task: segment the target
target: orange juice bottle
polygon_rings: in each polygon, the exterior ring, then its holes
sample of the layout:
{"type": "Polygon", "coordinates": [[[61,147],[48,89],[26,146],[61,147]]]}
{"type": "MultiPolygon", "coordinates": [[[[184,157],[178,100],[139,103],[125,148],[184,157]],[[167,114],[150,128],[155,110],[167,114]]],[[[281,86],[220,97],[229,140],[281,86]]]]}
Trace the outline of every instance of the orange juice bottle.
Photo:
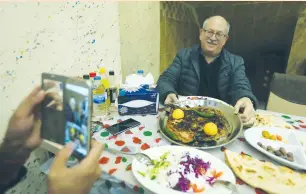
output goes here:
{"type": "Polygon", "coordinates": [[[110,89],[110,85],[106,72],[107,72],[105,67],[102,67],[99,69],[99,73],[101,77],[101,82],[104,86],[106,93],[105,91],[106,99],[106,106],[110,106],[111,103],[110,98],[110,92],[109,87],[110,89]]]}

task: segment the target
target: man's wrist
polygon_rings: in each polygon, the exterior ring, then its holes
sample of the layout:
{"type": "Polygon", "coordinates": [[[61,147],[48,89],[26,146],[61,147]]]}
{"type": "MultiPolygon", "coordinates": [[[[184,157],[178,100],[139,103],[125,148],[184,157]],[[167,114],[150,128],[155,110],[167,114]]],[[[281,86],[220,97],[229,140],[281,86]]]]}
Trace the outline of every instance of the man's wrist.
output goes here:
{"type": "Polygon", "coordinates": [[[21,166],[18,171],[16,171],[14,176],[10,175],[8,176],[1,176],[5,178],[2,181],[0,178],[0,193],[3,193],[9,189],[13,187],[17,184],[24,178],[27,173],[27,169],[23,166],[21,166]]]}
{"type": "Polygon", "coordinates": [[[2,161],[5,161],[13,163],[21,163],[23,164],[31,154],[32,150],[26,148],[23,143],[15,141],[10,141],[6,139],[5,139],[3,143],[1,144],[0,149],[0,157],[2,161]]]}
{"type": "Polygon", "coordinates": [[[8,183],[16,178],[20,169],[29,157],[31,153],[31,150],[27,149],[21,144],[12,141],[8,142],[6,138],[2,144],[1,143],[0,150],[0,172],[2,176],[0,176],[4,179],[0,179],[0,184],[8,184],[8,183]]]}

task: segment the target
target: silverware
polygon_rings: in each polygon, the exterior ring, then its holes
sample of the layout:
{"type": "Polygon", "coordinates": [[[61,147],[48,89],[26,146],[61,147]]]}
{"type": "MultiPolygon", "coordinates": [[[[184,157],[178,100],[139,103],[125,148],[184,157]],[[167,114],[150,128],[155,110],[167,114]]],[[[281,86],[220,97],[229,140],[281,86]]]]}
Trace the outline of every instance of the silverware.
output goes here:
{"type": "Polygon", "coordinates": [[[220,179],[218,179],[213,183],[216,184],[221,184],[225,186],[233,192],[233,194],[239,194],[236,184],[232,183],[232,182],[220,179]]]}
{"type": "Polygon", "coordinates": [[[134,156],[138,161],[146,165],[151,165],[153,164],[152,160],[148,155],[141,153],[137,152],[136,150],[131,147],[126,147],[130,151],[123,151],[126,149],[122,149],[121,151],[111,148],[106,148],[104,149],[115,154],[122,154],[134,156]]]}
{"type": "Polygon", "coordinates": [[[140,162],[146,165],[153,165],[152,159],[147,155],[142,153],[136,153],[135,156],[136,159],[140,162]]]}

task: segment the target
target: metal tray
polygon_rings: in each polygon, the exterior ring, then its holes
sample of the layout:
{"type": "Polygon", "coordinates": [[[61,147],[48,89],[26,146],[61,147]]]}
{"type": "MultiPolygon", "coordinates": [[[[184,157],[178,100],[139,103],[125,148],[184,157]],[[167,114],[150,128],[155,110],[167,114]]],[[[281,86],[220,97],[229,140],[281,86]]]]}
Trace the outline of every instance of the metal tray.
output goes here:
{"type": "Polygon", "coordinates": [[[182,143],[177,141],[170,138],[164,130],[168,119],[168,116],[166,111],[162,112],[159,118],[159,130],[164,138],[173,143],[177,145],[192,147],[200,149],[211,149],[220,147],[231,143],[237,139],[242,132],[243,131],[243,127],[242,122],[239,116],[233,113],[234,111],[234,107],[220,100],[212,98],[206,97],[198,97],[195,99],[190,99],[182,101],[178,101],[180,102],[173,104],[180,107],[186,107],[186,105],[189,107],[199,107],[197,106],[205,107],[209,107],[214,108],[220,110],[228,121],[230,126],[229,127],[231,131],[231,135],[224,141],[212,146],[202,146],[200,147],[182,143]]]}

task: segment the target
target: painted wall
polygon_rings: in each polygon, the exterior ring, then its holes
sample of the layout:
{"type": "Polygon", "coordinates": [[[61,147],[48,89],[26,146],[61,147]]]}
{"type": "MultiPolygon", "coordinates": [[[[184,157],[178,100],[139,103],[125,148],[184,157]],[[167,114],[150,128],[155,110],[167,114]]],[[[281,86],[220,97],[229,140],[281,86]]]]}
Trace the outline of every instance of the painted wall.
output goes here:
{"type": "Polygon", "coordinates": [[[0,128],[3,130],[10,115],[24,96],[36,85],[40,84],[40,77],[42,72],[49,72],[68,75],[68,76],[81,75],[97,68],[99,64],[104,63],[107,67],[111,67],[120,75],[121,68],[120,55],[119,16],[116,2],[87,2],[85,3],[77,1],[77,2],[66,3],[62,2],[42,3],[29,2],[25,3],[0,3],[0,22],[2,26],[0,40],[1,46],[0,50],[1,86],[1,111],[0,116],[1,120],[1,124],[0,128]]]}
{"type": "MultiPolygon", "coordinates": [[[[96,69],[99,64],[104,63],[106,67],[114,69],[118,76],[118,83],[121,79],[120,38],[118,4],[117,2],[92,2],[88,1],[84,2],[77,1],[71,2],[22,2],[16,3],[0,2],[0,22],[1,26],[0,33],[0,109],[0,137],[2,139],[7,123],[9,117],[24,96],[30,92],[35,85],[40,85],[41,72],[49,72],[71,76],[80,75],[96,69]]],[[[26,179],[15,188],[7,193],[37,193],[41,194],[46,192],[46,177],[40,173],[39,166],[43,157],[31,157],[27,164],[29,172],[26,179]]]]}
{"type": "Polygon", "coordinates": [[[160,35],[161,39],[160,50],[160,72],[163,72],[172,62],[178,51],[182,48],[190,47],[195,44],[199,43],[199,29],[200,29],[196,12],[194,8],[185,4],[181,2],[161,2],[160,17],[160,35]]]}
{"type": "Polygon", "coordinates": [[[160,18],[159,14],[160,4],[159,2],[148,2],[139,1],[135,2],[119,2],[120,35],[121,45],[121,59],[123,80],[128,75],[135,72],[139,69],[143,69],[146,73],[151,71],[156,81],[159,75],[160,53],[160,18]]]}
{"type": "Polygon", "coordinates": [[[294,36],[292,43],[290,54],[287,67],[287,73],[292,74],[304,75],[304,73],[306,73],[306,26],[306,6],[303,10],[302,8],[297,24],[296,25],[294,36]]]}

